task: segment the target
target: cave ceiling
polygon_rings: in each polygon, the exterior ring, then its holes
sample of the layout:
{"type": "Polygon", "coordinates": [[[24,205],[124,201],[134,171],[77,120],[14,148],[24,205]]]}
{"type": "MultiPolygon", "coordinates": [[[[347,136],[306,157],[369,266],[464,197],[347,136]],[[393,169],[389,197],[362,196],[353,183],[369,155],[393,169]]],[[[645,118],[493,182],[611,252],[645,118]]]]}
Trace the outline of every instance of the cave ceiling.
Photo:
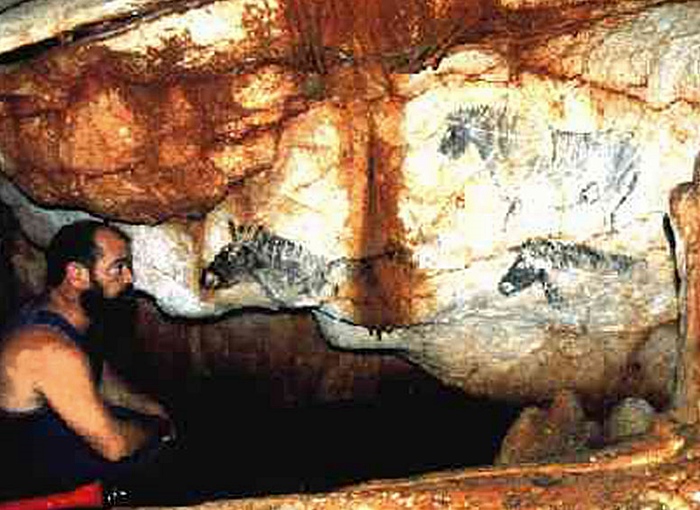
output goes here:
{"type": "Polygon", "coordinates": [[[133,238],[136,284],[172,316],[203,317],[246,307],[311,310],[326,340],[340,348],[394,350],[467,393],[519,399],[543,398],[563,386],[596,396],[618,392],[634,366],[634,381],[656,380],[653,391],[671,391],[652,374],[673,369],[678,311],[675,227],[668,215],[671,189],[691,179],[700,138],[699,6],[698,2],[537,0],[441,1],[86,1],[0,2],[0,198],[14,209],[26,234],[41,246],[63,222],[92,215],[120,224],[133,238]]]}

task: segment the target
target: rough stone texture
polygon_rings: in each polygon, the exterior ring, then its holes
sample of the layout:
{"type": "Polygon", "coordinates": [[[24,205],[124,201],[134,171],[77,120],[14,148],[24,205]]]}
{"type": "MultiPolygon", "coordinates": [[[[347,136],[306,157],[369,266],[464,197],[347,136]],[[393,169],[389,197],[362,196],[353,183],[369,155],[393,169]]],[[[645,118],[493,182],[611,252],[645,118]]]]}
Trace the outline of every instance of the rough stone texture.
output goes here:
{"type": "Polygon", "coordinates": [[[3,31],[0,37],[0,52],[4,53],[24,46],[54,38],[64,38],[70,42],[72,30],[92,24],[104,24],[106,20],[127,20],[131,17],[145,14],[159,4],[167,4],[162,0],[84,0],[66,1],[18,0],[0,0],[0,12],[3,18],[3,31]]]}
{"type": "Polygon", "coordinates": [[[700,317],[698,313],[700,302],[698,266],[700,266],[698,257],[700,253],[700,229],[696,220],[700,211],[700,199],[697,186],[700,175],[700,158],[696,163],[694,181],[677,187],[673,192],[671,199],[671,209],[674,228],[679,239],[676,249],[681,285],[681,289],[679,294],[681,307],[679,352],[681,363],[679,363],[674,403],[677,416],[685,422],[696,423],[700,420],[700,317]]]}
{"type": "Polygon", "coordinates": [[[328,342],[347,349],[396,349],[443,380],[474,394],[520,399],[548,398],[565,386],[590,399],[623,394],[632,384],[651,400],[664,402],[671,391],[668,377],[661,382],[650,366],[673,372],[673,325],[677,318],[676,277],[667,214],[670,189],[690,178],[700,136],[695,52],[683,52],[699,35],[700,9],[693,2],[453,2],[366,2],[361,9],[347,2],[210,2],[148,7],[150,15],[128,17],[120,27],[93,25],[87,34],[34,59],[6,66],[0,77],[0,150],[3,174],[51,213],[26,203],[9,184],[3,185],[2,199],[16,208],[24,229],[39,244],[54,226],[84,210],[122,222],[135,239],[137,283],[170,314],[199,317],[244,307],[311,308],[328,342]],[[230,224],[253,237],[232,238],[230,224]]]}
{"type": "Polygon", "coordinates": [[[140,301],[136,342],[121,360],[124,368],[157,394],[171,395],[190,390],[207,381],[219,381],[220,389],[226,388],[226,398],[243,408],[247,405],[278,409],[348,402],[375,402],[383,397],[408,398],[412,394],[440,394],[440,385],[425,373],[401,359],[393,355],[364,356],[358,353],[332,350],[321,338],[311,318],[304,314],[271,314],[253,313],[230,317],[211,323],[183,323],[165,318],[148,302],[140,301]],[[144,370],[150,366],[158,369],[144,370]],[[134,353],[140,354],[135,360],[134,353]]]}
{"type": "Polygon", "coordinates": [[[616,405],[610,414],[607,420],[605,433],[607,441],[614,442],[647,433],[652,425],[655,412],[652,406],[643,399],[635,398],[626,398],[616,405]]]}
{"type": "Polygon", "coordinates": [[[641,398],[629,397],[614,405],[604,417],[596,419],[588,416],[577,396],[572,392],[564,390],[558,394],[547,407],[533,406],[526,408],[510,428],[501,445],[500,451],[495,460],[496,465],[514,465],[537,462],[573,462],[592,454],[604,446],[609,446],[641,436],[649,432],[656,418],[656,413],[653,407],[641,398]]]}
{"type": "Polygon", "coordinates": [[[583,407],[574,393],[562,390],[555,398],[547,410],[537,407],[529,407],[524,410],[510,429],[503,441],[498,455],[495,461],[495,465],[513,465],[536,462],[559,462],[575,460],[580,454],[590,453],[596,445],[601,445],[601,428],[593,421],[587,420],[583,407]]]}

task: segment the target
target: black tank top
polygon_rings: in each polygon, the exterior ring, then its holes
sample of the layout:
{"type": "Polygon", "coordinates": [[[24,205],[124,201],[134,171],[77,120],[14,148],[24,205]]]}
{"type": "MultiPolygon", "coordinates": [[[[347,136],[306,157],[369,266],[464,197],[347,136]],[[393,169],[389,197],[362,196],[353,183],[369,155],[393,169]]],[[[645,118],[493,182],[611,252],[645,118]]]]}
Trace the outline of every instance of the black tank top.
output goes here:
{"type": "Polygon", "coordinates": [[[15,319],[10,322],[4,333],[4,337],[22,328],[34,326],[47,326],[57,329],[65,336],[75,343],[87,356],[90,364],[92,374],[96,383],[101,380],[104,355],[98,345],[91,341],[89,336],[80,332],[69,322],[62,316],[54,312],[45,309],[43,301],[35,303],[31,303],[23,308],[15,319]]]}
{"type": "MultiPolygon", "coordinates": [[[[3,496],[24,493],[31,488],[40,488],[60,489],[74,486],[76,481],[94,479],[95,466],[101,466],[101,460],[94,454],[83,440],[46,404],[35,409],[24,411],[0,409],[0,432],[5,452],[3,465],[10,466],[14,476],[0,481],[0,500],[3,496]]],[[[36,303],[25,307],[4,331],[6,335],[21,329],[34,326],[47,326],[58,330],[77,345],[88,356],[92,373],[96,383],[100,380],[104,357],[97,349],[91,347],[87,335],[82,334],[63,317],[42,307],[43,303],[36,303]]]]}

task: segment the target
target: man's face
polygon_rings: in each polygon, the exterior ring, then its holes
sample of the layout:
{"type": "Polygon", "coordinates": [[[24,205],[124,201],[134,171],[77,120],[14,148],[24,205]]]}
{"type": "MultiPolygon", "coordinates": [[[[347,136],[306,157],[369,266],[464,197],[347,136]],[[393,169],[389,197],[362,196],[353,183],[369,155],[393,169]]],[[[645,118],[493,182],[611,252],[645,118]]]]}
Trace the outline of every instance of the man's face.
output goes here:
{"type": "Polygon", "coordinates": [[[91,272],[91,278],[94,284],[101,288],[103,297],[107,299],[117,298],[126,291],[131,289],[133,280],[131,252],[128,243],[113,231],[106,229],[99,229],[95,235],[95,243],[102,254],[96,262],[91,272]]]}
{"type": "Polygon", "coordinates": [[[107,313],[114,308],[119,308],[120,303],[127,301],[132,289],[131,253],[128,244],[119,236],[110,230],[102,229],[95,234],[95,242],[102,254],[97,260],[94,266],[90,271],[90,287],[81,294],[81,303],[89,315],[94,319],[107,313]]]}

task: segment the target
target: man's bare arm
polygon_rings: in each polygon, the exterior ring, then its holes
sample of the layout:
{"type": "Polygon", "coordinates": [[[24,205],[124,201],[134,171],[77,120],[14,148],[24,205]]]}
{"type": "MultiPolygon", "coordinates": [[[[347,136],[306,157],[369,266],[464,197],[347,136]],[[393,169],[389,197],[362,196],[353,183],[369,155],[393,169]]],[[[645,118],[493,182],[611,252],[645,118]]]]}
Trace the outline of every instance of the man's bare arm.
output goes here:
{"type": "Polygon", "coordinates": [[[45,397],[49,405],[76,433],[82,437],[99,453],[108,460],[116,461],[128,456],[145,444],[151,434],[143,426],[134,422],[119,420],[112,416],[98,392],[92,377],[87,357],[74,345],[57,334],[36,331],[28,334],[37,334],[43,336],[40,349],[36,352],[37,360],[34,378],[36,390],[45,397]]]}
{"type": "Polygon", "coordinates": [[[103,367],[102,378],[100,389],[103,398],[110,404],[124,407],[148,415],[156,416],[168,421],[170,421],[168,414],[160,403],[151,396],[141,392],[136,391],[106,362],[103,367]]]}

